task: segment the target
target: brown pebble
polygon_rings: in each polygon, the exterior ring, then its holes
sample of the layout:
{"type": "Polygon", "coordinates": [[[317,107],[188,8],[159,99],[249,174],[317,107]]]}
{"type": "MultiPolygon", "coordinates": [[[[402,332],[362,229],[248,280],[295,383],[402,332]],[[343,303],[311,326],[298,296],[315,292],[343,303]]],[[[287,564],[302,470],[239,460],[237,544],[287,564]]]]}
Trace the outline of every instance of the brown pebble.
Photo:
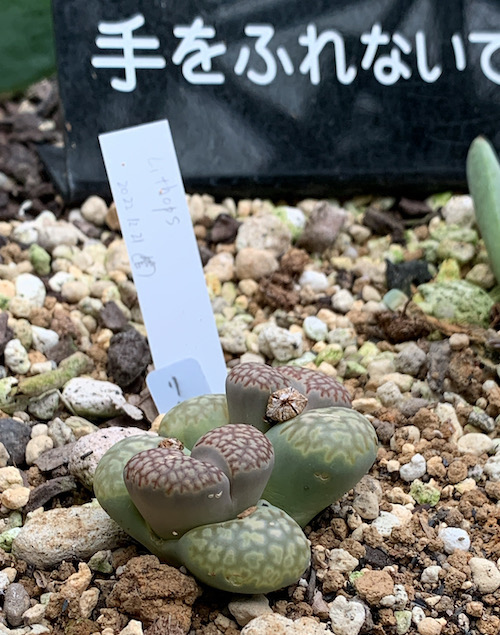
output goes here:
{"type": "Polygon", "coordinates": [[[167,617],[171,615],[184,629],[189,630],[192,614],[192,605],[201,592],[200,588],[192,577],[182,573],[173,567],[161,563],[156,556],[148,555],[133,558],[129,561],[115,586],[106,601],[108,607],[116,607],[130,615],[148,624],[152,622],[159,617],[167,617]]]}
{"type": "Polygon", "coordinates": [[[455,484],[467,478],[468,472],[466,464],[460,460],[454,460],[450,465],[447,471],[448,479],[450,483],[455,484]]]}
{"type": "Polygon", "coordinates": [[[374,571],[365,571],[362,576],[356,579],[355,586],[358,594],[370,604],[377,606],[382,598],[393,593],[394,589],[394,581],[387,571],[374,571]]]}

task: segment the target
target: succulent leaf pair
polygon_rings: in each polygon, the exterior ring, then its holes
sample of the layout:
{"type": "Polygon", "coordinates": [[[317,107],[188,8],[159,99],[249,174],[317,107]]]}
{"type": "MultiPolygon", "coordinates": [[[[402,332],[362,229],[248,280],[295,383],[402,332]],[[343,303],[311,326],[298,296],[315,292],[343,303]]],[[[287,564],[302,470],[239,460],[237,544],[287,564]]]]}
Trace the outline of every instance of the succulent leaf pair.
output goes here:
{"type": "Polygon", "coordinates": [[[164,440],[138,437],[123,440],[108,451],[99,464],[94,480],[95,493],[103,508],[131,535],[160,557],[174,564],[182,563],[204,582],[221,589],[243,593],[264,593],[296,582],[309,562],[309,544],[300,528],[356,484],[374,462],[377,448],[376,436],[371,422],[351,408],[349,393],[339,382],[318,372],[292,367],[273,368],[258,364],[240,364],[228,374],[225,395],[204,395],[179,404],[163,417],[159,431],[164,440]],[[182,448],[172,437],[186,446],[182,448]]]}
{"type": "Polygon", "coordinates": [[[133,456],[125,466],[123,476],[129,495],[139,511],[156,535],[166,540],[182,535],[198,525],[217,523],[234,518],[259,500],[271,473],[274,463],[274,454],[271,442],[255,428],[241,423],[217,428],[205,434],[194,446],[189,456],[184,453],[182,444],[166,439],[155,449],[147,449],[133,456]]]}

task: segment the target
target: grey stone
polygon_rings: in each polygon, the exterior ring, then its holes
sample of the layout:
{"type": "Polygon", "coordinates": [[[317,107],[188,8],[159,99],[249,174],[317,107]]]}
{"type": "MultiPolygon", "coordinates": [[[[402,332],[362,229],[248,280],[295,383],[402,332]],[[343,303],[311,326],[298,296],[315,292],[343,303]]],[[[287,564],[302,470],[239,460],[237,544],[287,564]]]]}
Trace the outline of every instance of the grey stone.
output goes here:
{"type": "Polygon", "coordinates": [[[3,608],[7,621],[11,626],[16,627],[22,624],[22,615],[30,606],[30,597],[24,586],[19,583],[12,583],[7,588],[5,592],[3,608]]]}
{"type": "Polygon", "coordinates": [[[135,328],[118,333],[112,336],[108,350],[108,363],[107,367],[108,375],[122,388],[127,387],[143,373],[151,362],[151,356],[149,347],[146,338],[138,332],[135,328]]]}
{"type": "Polygon", "coordinates": [[[30,517],[15,538],[12,544],[12,551],[15,556],[38,568],[44,569],[58,565],[61,561],[75,559],[86,560],[99,550],[113,549],[128,543],[130,539],[125,533],[107,514],[97,503],[93,502],[81,506],[53,509],[30,517]]]}
{"type": "Polygon", "coordinates": [[[427,355],[416,343],[412,342],[405,346],[395,357],[395,364],[397,372],[405,373],[413,376],[417,376],[425,362],[427,355]]]}
{"type": "Polygon", "coordinates": [[[372,520],[378,517],[379,513],[379,504],[377,495],[373,492],[365,491],[356,496],[353,501],[352,505],[361,518],[368,520],[372,520]]]}
{"type": "Polygon", "coordinates": [[[272,614],[273,612],[270,606],[269,601],[265,595],[258,594],[256,595],[239,597],[229,602],[228,607],[229,610],[240,626],[244,626],[250,622],[253,619],[265,614],[272,614]]]}
{"type": "Polygon", "coordinates": [[[45,421],[52,419],[59,406],[60,400],[60,393],[56,390],[45,393],[41,396],[30,399],[28,406],[28,411],[35,419],[39,419],[45,421]]]}
{"type": "Polygon", "coordinates": [[[114,301],[110,301],[105,303],[101,310],[99,312],[99,317],[104,327],[109,329],[116,333],[125,329],[128,324],[127,318],[114,301]]]}
{"type": "Polygon", "coordinates": [[[100,460],[107,450],[119,441],[130,436],[145,435],[157,436],[156,433],[148,432],[136,427],[126,427],[112,426],[84,436],[77,440],[72,447],[69,457],[69,472],[88,488],[92,488],[94,474],[100,460]]]}
{"type": "Polygon", "coordinates": [[[331,246],[337,237],[347,217],[347,213],[340,207],[334,206],[324,200],[316,205],[311,214],[302,233],[297,242],[297,246],[305,249],[310,252],[315,252],[320,253],[331,246]]]}
{"type": "Polygon", "coordinates": [[[271,359],[275,359],[278,361],[285,362],[301,356],[303,351],[302,337],[301,333],[292,333],[286,329],[273,325],[269,325],[259,333],[258,341],[259,351],[271,359]]]}
{"type": "Polygon", "coordinates": [[[495,420],[480,408],[474,407],[469,415],[468,419],[468,423],[482,430],[487,433],[492,433],[495,429],[495,420]]]}
{"type": "Polygon", "coordinates": [[[4,445],[10,456],[9,465],[13,464],[18,466],[24,464],[25,458],[26,447],[30,439],[31,431],[30,426],[17,420],[9,418],[0,419],[0,442],[4,445]]]}

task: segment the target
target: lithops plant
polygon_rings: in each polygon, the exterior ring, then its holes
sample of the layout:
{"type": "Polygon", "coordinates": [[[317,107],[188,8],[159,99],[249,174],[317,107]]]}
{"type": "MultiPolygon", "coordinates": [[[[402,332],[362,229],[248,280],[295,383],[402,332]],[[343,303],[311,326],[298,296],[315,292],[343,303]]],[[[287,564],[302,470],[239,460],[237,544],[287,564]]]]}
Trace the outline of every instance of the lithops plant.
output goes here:
{"type": "Polygon", "coordinates": [[[276,368],[281,375],[285,376],[291,385],[299,392],[307,397],[307,403],[304,410],[308,410],[336,406],[347,408],[351,408],[351,398],[347,389],[337,380],[323,373],[306,368],[290,366],[284,366],[276,368]]]}
{"type": "Polygon", "coordinates": [[[279,589],[296,581],[309,565],[309,543],[296,522],[281,510],[258,501],[273,467],[274,455],[272,445],[261,432],[252,426],[231,424],[216,428],[201,437],[190,454],[177,440],[146,437],[132,437],[119,442],[108,451],[101,460],[94,476],[94,491],[101,505],[116,522],[157,556],[175,565],[182,564],[203,581],[222,590],[243,593],[264,593],[279,589]]]}

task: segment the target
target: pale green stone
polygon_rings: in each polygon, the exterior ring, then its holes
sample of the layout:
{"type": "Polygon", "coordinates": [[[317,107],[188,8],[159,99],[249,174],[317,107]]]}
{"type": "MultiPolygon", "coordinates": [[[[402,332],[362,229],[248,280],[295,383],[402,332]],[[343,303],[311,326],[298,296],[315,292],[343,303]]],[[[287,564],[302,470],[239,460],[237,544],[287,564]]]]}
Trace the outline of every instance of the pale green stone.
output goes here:
{"type": "Polygon", "coordinates": [[[367,341],[359,348],[358,353],[361,364],[365,366],[376,357],[381,352],[374,342],[367,341]]]}
{"type": "Polygon", "coordinates": [[[423,311],[440,319],[448,320],[453,323],[468,325],[472,324],[487,327],[489,323],[489,314],[494,302],[484,290],[464,280],[457,280],[448,282],[423,284],[418,287],[418,292],[413,298],[423,311]]]}
{"type": "Polygon", "coordinates": [[[479,238],[477,231],[471,228],[465,227],[461,227],[457,225],[447,225],[443,220],[429,232],[432,238],[439,241],[448,240],[459,242],[475,244],[478,242],[479,238]]]}
{"type": "Polygon", "coordinates": [[[388,250],[384,253],[384,258],[390,260],[394,264],[400,263],[404,261],[404,254],[405,252],[401,245],[395,244],[391,244],[388,250]]]}
{"type": "Polygon", "coordinates": [[[408,610],[403,610],[399,611],[395,611],[394,616],[396,620],[396,631],[398,635],[405,635],[409,630],[411,626],[412,616],[412,612],[408,610]]]}
{"type": "Polygon", "coordinates": [[[458,262],[453,258],[448,258],[441,263],[437,274],[435,280],[437,282],[444,282],[454,280],[460,280],[460,266],[458,262]]]}
{"type": "Polygon", "coordinates": [[[21,512],[17,511],[14,511],[10,514],[9,515],[7,519],[7,526],[9,529],[18,527],[22,527],[23,523],[23,518],[21,512]]]}
{"type": "MultiPolygon", "coordinates": [[[[300,367],[306,365],[311,362],[315,362],[317,355],[311,351],[307,351],[299,357],[289,361],[285,365],[296,366],[300,367]]],[[[281,366],[284,364],[274,359],[271,366],[281,366]]]]}
{"type": "Polygon", "coordinates": [[[12,397],[11,393],[12,389],[17,383],[17,379],[13,377],[6,377],[0,380],[0,408],[3,409],[5,405],[9,403],[12,397]]]}
{"type": "Polygon", "coordinates": [[[349,378],[358,377],[367,374],[367,369],[363,365],[358,362],[354,360],[346,360],[346,369],[344,375],[345,379],[349,378]]]}
{"type": "Polygon", "coordinates": [[[89,568],[93,571],[105,574],[109,574],[113,572],[113,567],[111,561],[111,551],[99,551],[90,558],[88,564],[89,568]]]}
{"type": "Polygon", "coordinates": [[[11,552],[13,540],[14,540],[22,529],[19,527],[14,527],[10,529],[1,533],[0,536],[0,549],[6,552],[11,552]]]}
{"type": "Polygon", "coordinates": [[[328,344],[316,357],[314,361],[318,367],[322,362],[326,362],[335,367],[343,357],[343,351],[342,347],[338,344],[328,344]]]}
{"type": "Polygon", "coordinates": [[[51,270],[51,257],[49,253],[43,248],[35,243],[30,246],[29,251],[29,258],[32,265],[35,271],[39,275],[44,276],[49,274],[51,270]]]}
{"type": "Polygon", "coordinates": [[[58,369],[41,374],[26,378],[19,382],[19,392],[25,395],[32,396],[40,395],[48,391],[61,388],[66,382],[75,377],[77,377],[92,369],[93,365],[92,361],[88,356],[81,352],[76,352],[61,362],[58,369]]]}
{"type": "Polygon", "coordinates": [[[438,489],[433,487],[417,479],[412,484],[410,490],[410,494],[414,499],[417,502],[422,505],[427,504],[433,507],[440,501],[440,493],[438,489]]]}
{"type": "Polygon", "coordinates": [[[349,582],[353,585],[355,584],[356,580],[362,577],[364,572],[360,571],[354,571],[349,574],[349,582]]]}
{"type": "Polygon", "coordinates": [[[437,255],[439,259],[454,258],[462,265],[471,261],[475,255],[475,248],[473,244],[469,243],[457,241],[445,238],[441,241],[437,250],[437,255]]]}
{"type": "Polygon", "coordinates": [[[295,241],[302,233],[307,220],[305,214],[299,209],[295,207],[283,206],[274,208],[273,212],[290,231],[293,240],[295,241]]]}
{"type": "Polygon", "coordinates": [[[238,293],[235,284],[231,282],[223,282],[221,292],[221,297],[229,304],[233,304],[236,297],[238,293]]]}
{"type": "Polygon", "coordinates": [[[382,301],[390,310],[395,311],[400,308],[404,306],[408,301],[408,296],[402,291],[395,288],[390,290],[383,296],[382,301]]]}
{"type": "Polygon", "coordinates": [[[378,259],[383,260],[386,253],[389,249],[391,244],[391,236],[384,236],[370,239],[367,243],[368,250],[372,259],[378,259]]]}
{"type": "Polygon", "coordinates": [[[425,260],[430,263],[433,263],[437,261],[437,251],[439,247],[439,241],[431,238],[421,242],[419,246],[423,249],[424,253],[425,260]]]}
{"type": "Polygon", "coordinates": [[[453,197],[453,193],[448,191],[432,195],[425,200],[425,201],[434,212],[442,207],[453,197]]]}

